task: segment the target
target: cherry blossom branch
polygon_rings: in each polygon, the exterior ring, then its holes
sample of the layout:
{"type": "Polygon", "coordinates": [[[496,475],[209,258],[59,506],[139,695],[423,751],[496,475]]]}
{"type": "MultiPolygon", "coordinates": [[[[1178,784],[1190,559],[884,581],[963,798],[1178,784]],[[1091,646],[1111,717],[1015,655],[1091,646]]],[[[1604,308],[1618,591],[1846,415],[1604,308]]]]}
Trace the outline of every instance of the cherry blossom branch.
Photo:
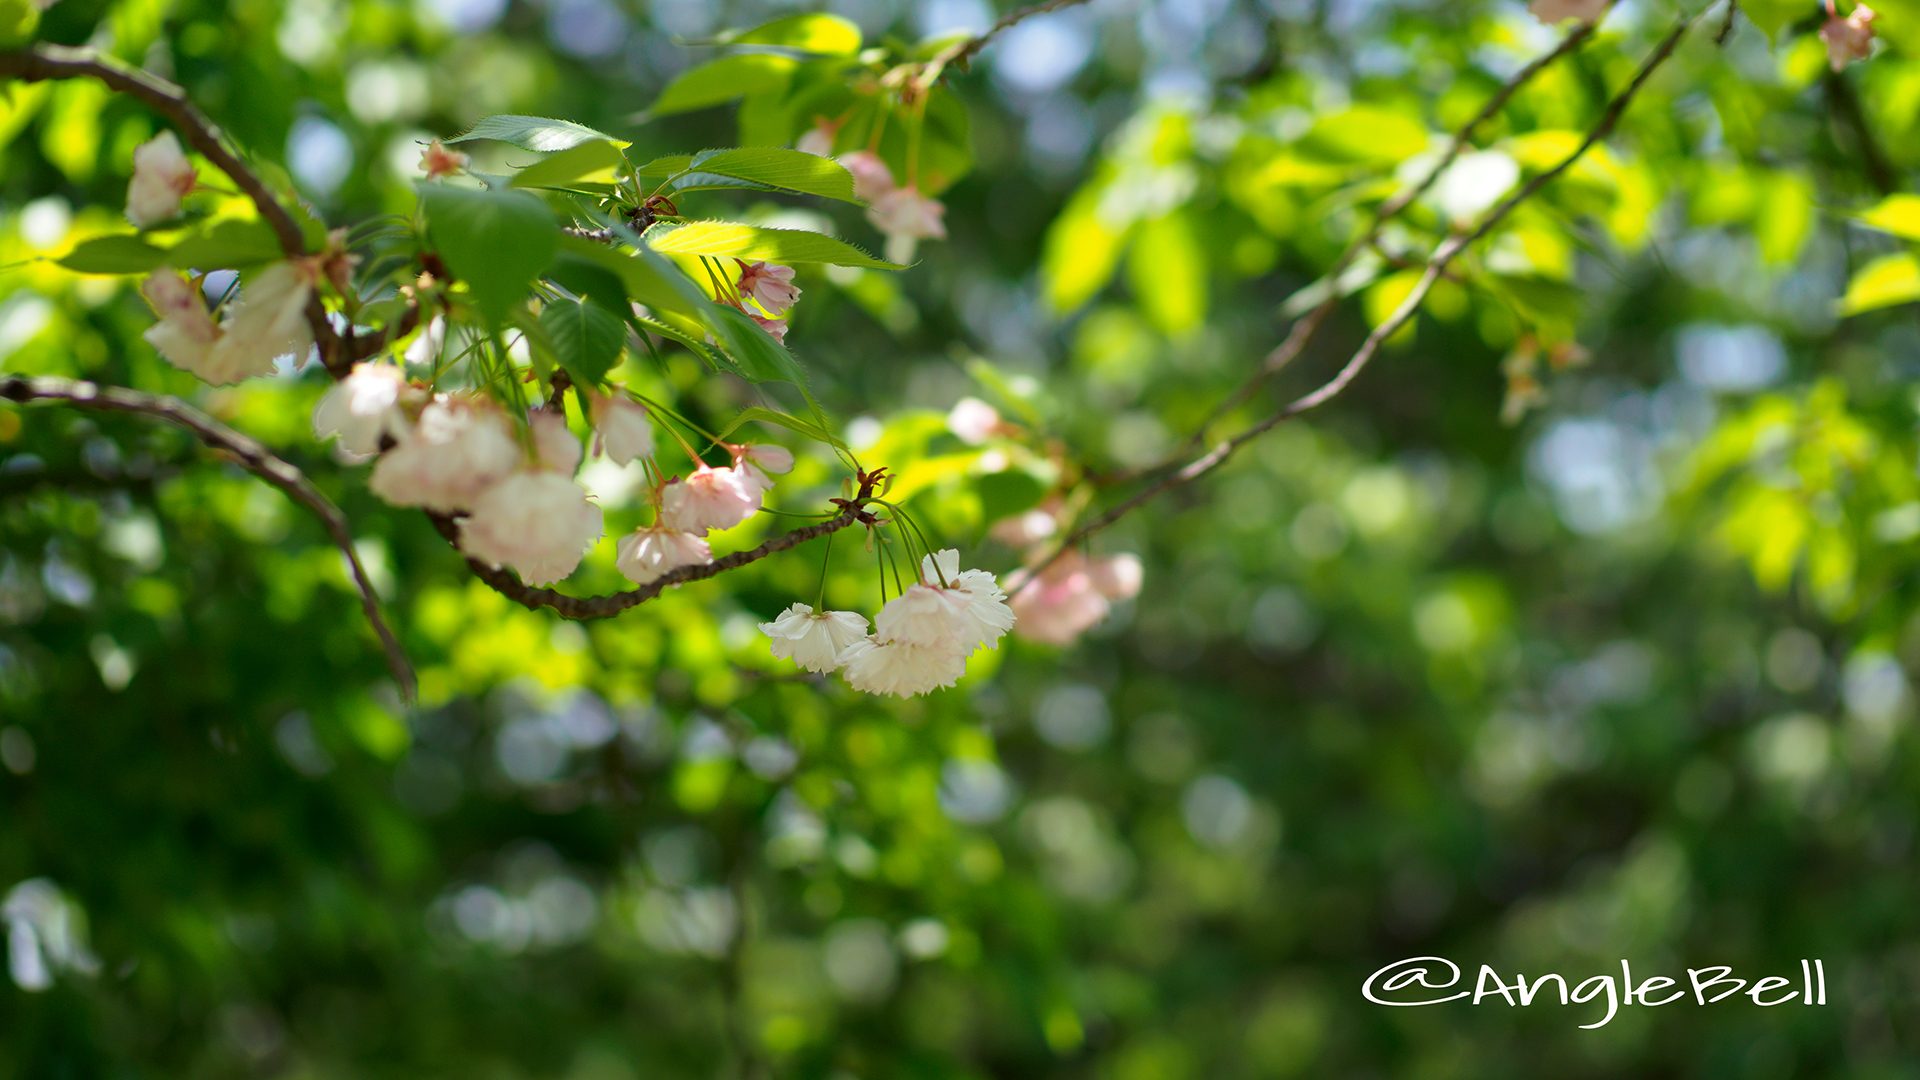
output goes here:
{"type": "Polygon", "coordinates": [[[377,594],[353,544],[353,538],[344,514],[296,467],[273,453],[260,442],[223,424],[179,399],[61,377],[0,376],[0,399],[21,403],[54,402],[82,409],[144,415],[184,429],[210,447],[230,454],[243,468],[276,487],[315,516],[346,559],[366,617],[380,640],[391,672],[405,699],[413,700],[416,687],[413,672],[402,647],[382,615],[377,594]]]}
{"type": "Polygon", "coordinates": [[[1299,356],[1340,302],[1339,280],[1362,253],[1377,246],[1385,227],[1425,195],[1469,146],[1480,127],[1498,115],[1518,92],[1543,70],[1579,49],[1595,34],[1599,19],[1582,23],[1567,34],[1554,48],[1536,57],[1502,84],[1476,114],[1457,130],[1440,156],[1417,182],[1381,205],[1369,229],[1349,245],[1321,280],[1327,283],[1330,294],[1310,312],[1297,320],[1284,340],[1265,357],[1259,367],[1234,392],[1215,406],[1169,463],[1149,471],[1148,475],[1159,475],[1177,467],[1205,442],[1208,432],[1225,417],[1250,400],[1262,386],[1299,356]]]}
{"type": "Polygon", "coordinates": [[[926,66],[927,75],[922,80],[924,85],[932,85],[948,67],[966,70],[972,59],[987,47],[997,36],[1028,18],[1083,4],[1089,0],[1045,0],[1043,2],[1015,10],[1003,16],[982,33],[955,43],[934,56],[926,66]]]}
{"type": "MultiPolygon", "coordinates": [[[[284,253],[291,259],[308,254],[304,233],[298,221],[253,169],[232,149],[218,127],[187,97],[183,89],[150,73],[89,50],[42,44],[26,49],[0,50],[0,78],[31,82],[88,78],[96,79],[111,90],[136,99],[172,122],[186,142],[228,177],[251,202],[274,233],[284,253]]],[[[318,295],[309,301],[306,315],[323,363],[337,378],[349,362],[318,295]]]]}
{"type": "MultiPolygon", "coordinates": [[[[549,588],[526,585],[510,572],[470,558],[465,561],[474,575],[501,595],[532,610],[548,607],[564,618],[582,621],[609,618],[655,598],[670,586],[712,578],[859,523],[873,524],[872,516],[863,509],[878,479],[878,471],[863,483],[858,498],[835,501],[844,503],[840,512],[831,518],[775,536],[753,549],[732,553],[704,564],[681,567],[648,584],[630,590],[591,597],[570,596],[549,588]]],[[[439,533],[457,548],[460,534],[457,520],[448,514],[428,513],[439,533]]]]}
{"type": "Polygon", "coordinates": [[[1219,467],[1242,446],[1277,426],[1327,402],[1345,390],[1369,364],[1384,343],[1416,315],[1435,283],[1467,248],[1485,237],[1517,208],[1578,162],[1590,149],[1611,134],[1638,93],[1656,70],[1669,59],[1698,16],[1686,15],[1679,20],[1643,62],[1629,83],[1609,101],[1600,118],[1576,147],[1563,160],[1539,174],[1487,213],[1473,230],[1446,240],[1432,253],[1419,280],[1397,308],[1371,332],[1343,366],[1328,381],[1260,421],[1226,439],[1201,456],[1159,476],[1149,485],[1073,530],[1028,574],[1028,584],[1083,541],[1170,489],[1196,481],[1219,467]]]}

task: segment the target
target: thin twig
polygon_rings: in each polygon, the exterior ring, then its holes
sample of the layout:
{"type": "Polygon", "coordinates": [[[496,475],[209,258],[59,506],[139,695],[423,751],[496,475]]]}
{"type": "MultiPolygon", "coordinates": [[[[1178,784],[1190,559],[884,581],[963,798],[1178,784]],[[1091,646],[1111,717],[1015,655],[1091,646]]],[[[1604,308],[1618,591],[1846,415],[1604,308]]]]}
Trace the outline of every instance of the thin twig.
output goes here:
{"type": "MultiPolygon", "coordinates": [[[[174,123],[186,143],[221,170],[252,203],[274,233],[284,253],[291,258],[308,254],[302,226],[253,169],[228,144],[218,127],[191,102],[181,87],[91,50],[40,44],[28,49],[0,50],[0,78],[31,82],[85,78],[94,78],[113,90],[134,98],[174,123]]],[[[344,375],[348,363],[321,301],[317,295],[309,301],[307,317],[323,363],[337,377],[344,375]]]]}
{"type": "Polygon", "coordinates": [[[263,444],[219,422],[177,398],[94,384],[86,381],[52,377],[0,376],[0,398],[20,403],[53,402],[88,410],[146,415],[186,430],[206,445],[230,454],[243,468],[283,491],[318,519],[348,563],[366,617],[380,639],[391,672],[406,701],[415,699],[415,678],[404,651],[382,615],[377,594],[356,551],[346,517],[297,467],[272,453],[263,444]]]}
{"type": "Polygon", "coordinates": [[[929,86],[949,68],[965,71],[973,58],[988,46],[997,36],[1028,18],[1061,10],[1088,2],[1088,0],[1046,0],[1040,3],[1008,12],[980,34],[955,43],[939,53],[926,65],[922,83],[929,86]]]}
{"type": "Polygon", "coordinates": [[[1235,391],[1215,406],[1168,464],[1148,471],[1151,476],[1169,471],[1203,445],[1211,428],[1250,399],[1269,380],[1299,356],[1341,301],[1339,280],[1361,254],[1378,244],[1386,226],[1426,194],[1470,145],[1479,128],[1499,114],[1518,91],[1548,67],[1577,50],[1594,34],[1599,20],[1581,23],[1549,51],[1540,55],[1512,75],[1465,124],[1457,130],[1442,153],[1417,182],[1381,205],[1370,228],[1349,245],[1322,279],[1329,285],[1329,295],[1314,309],[1296,321],[1286,338],[1264,358],[1261,364],[1235,391]]]}
{"type": "Polygon", "coordinates": [[[1077,545],[1162,493],[1200,479],[1221,465],[1239,448],[1273,428],[1329,401],[1353,382],[1388,339],[1416,315],[1429,292],[1450,265],[1467,248],[1489,234],[1509,214],[1566,171],[1613,131],[1628,107],[1656,69],[1668,59],[1697,17],[1689,15],[1680,19],[1643,62],[1631,81],[1609,102],[1599,121],[1568,156],[1530,181],[1486,214],[1473,230],[1446,240],[1432,254],[1421,277],[1396,310],[1377,326],[1331,379],[1264,419],[1239,432],[1178,469],[1166,472],[1146,487],[1070,532],[1046,558],[1034,566],[1026,579],[1031,582],[1077,545]]]}

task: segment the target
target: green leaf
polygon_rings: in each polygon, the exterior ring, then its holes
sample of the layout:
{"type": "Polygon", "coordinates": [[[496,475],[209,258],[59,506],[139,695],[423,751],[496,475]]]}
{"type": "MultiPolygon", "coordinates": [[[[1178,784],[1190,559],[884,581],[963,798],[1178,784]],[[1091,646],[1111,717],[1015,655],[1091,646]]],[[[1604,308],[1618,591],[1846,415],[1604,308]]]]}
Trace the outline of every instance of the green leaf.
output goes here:
{"type": "MultiPolygon", "coordinates": [[[[711,299],[672,262],[648,250],[632,253],[581,238],[568,236],[561,239],[561,252],[617,275],[629,299],[645,305],[659,317],[677,325],[681,332],[698,329],[704,332],[707,308],[713,306],[711,299]]],[[[580,292],[591,292],[591,288],[582,288],[580,292]]]]}
{"type": "Polygon", "coordinates": [[[1887,197],[1874,207],[1853,216],[1864,224],[1899,237],[1910,240],[1920,240],[1920,196],[1905,194],[1895,194],[1887,197]]]}
{"type": "Polygon", "coordinates": [[[863,39],[858,25],[842,17],[828,14],[800,14],[777,19],[741,33],[722,35],[720,43],[733,44],[778,46],[826,55],[851,55],[859,51],[863,39]]]}
{"type": "Polygon", "coordinates": [[[647,234],[648,247],[663,254],[720,256],[787,264],[822,263],[845,266],[898,270],[903,266],[876,258],[847,243],[823,234],[801,230],[769,228],[724,221],[703,221],[656,227],[647,234]]]}
{"type": "Polygon", "coordinates": [[[617,363],[625,340],[625,326],[620,317],[600,305],[571,299],[562,299],[550,303],[540,312],[539,323],[550,341],[558,364],[570,374],[578,385],[599,386],[617,363]]]}
{"type": "Polygon", "coordinates": [[[618,145],[610,141],[595,139],[557,152],[518,171],[511,180],[511,186],[520,188],[543,187],[562,187],[584,180],[607,182],[613,181],[613,171],[624,164],[624,158],[618,145]]]}
{"type": "Polygon", "coordinates": [[[734,362],[737,373],[753,382],[782,381],[804,388],[806,383],[805,374],[790,352],[743,312],[728,306],[711,303],[707,321],[716,338],[734,362]]]}
{"type": "Polygon", "coordinates": [[[1432,139],[1426,127],[1411,115],[1370,105],[1355,105],[1341,112],[1325,116],[1316,122],[1302,144],[1334,159],[1396,164],[1424,151],[1432,139]]]}
{"type": "Polygon", "coordinates": [[[818,423],[772,409],[756,406],[745,409],[728,424],[715,434],[717,438],[724,439],[745,425],[752,423],[768,424],[786,428],[807,438],[845,449],[845,443],[818,423]]]}
{"type": "Polygon", "coordinates": [[[1742,11],[1754,25],[1760,29],[1776,44],[1782,30],[1814,10],[1816,6],[1803,0],[1745,0],[1740,5],[1742,11]]]}
{"type": "Polygon", "coordinates": [[[1872,310],[1920,300],[1920,260],[1910,253],[1898,253],[1881,257],[1869,263],[1853,275],[1845,295],[1836,305],[1837,313],[1844,317],[1872,310]]]}
{"type": "Polygon", "coordinates": [[[1058,314],[1072,312],[1093,298],[1113,277],[1131,229],[1132,221],[1108,222],[1099,211],[1108,189],[1106,184],[1090,184],[1076,193],[1047,230],[1042,261],[1042,278],[1049,307],[1058,314]]]}
{"type": "Polygon", "coordinates": [[[450,144],[480,139],[488,139],[507,142],[527,150],[542,152],[562,151],[596,140],[613,143],[623,148],[629,144],[597,130],[566,120],[511,114],[498,114],[484,117],[465,133],[445,141],[450,144]]]}
{"type": "MultiPolygon", "coordinates": [[[[717,176],[753,182],[773,189],[857,203],[851,174],[835,160],[784,147],[753,147],[706,151],[694,156],[687,167],[688,174],[717,176]]],[[[680,186],[683,191],[693,185],[680,186]]]]}
{"type": "Polygon", "coordinates": [[[472,189],[431,182],[420,184],[430,239],[456,278],[467,284],[476,302],[494,323],[503,323],[511,306],[525,301],[529,284],[552,261],[560,234],[549,208],[540,198],[522,191],[472,189]]]}
{"type": "Polygon", "coordinates": [[[55,261],[57,265],[79,273],[115,275],[145,273],[167,262],[167,252],[130,233],[92,237],[77,244],[65,255],[55,261]]]}
{"type": "Polygon", "coordinates": [[[1024,469],[1012,468],[978,477],[974,486],[981,505],[982,517],[985,521],[997,521],[1026,511],[1038,505],[1051,489],[1052,480],[1024,469]]]}
{"type": "Polygon", "coordinates": [[[1758,249],[1763,263],[1774,266],[1790,264],[1796,260],[1813,232],[1816,217],[1815,190],[1811,181],[1794,173],[1780,172],[1773,175],[1764,187],[1754,225],[1758,249]]]}
{"type": "Polygon", "coordinates": [[[1172,336],[1186,336],[1203,324],[1208,306],[1208,261],[1188,215],[1176,212],[1140,224],[1128,256],[1129,280],[1142,311],[1157,328],[1172,336]]]}
{"type": "Polygon", "coordinates": [[[203,229],[187,233],[167,250],[167,262],[177,267],[203,270],[219,268],[240,268],[278,260],[284,253],[272,228],[258,220],[225,219],[214,223],[203,229]]]}
{"type": "Polygon", "coordinates": [[[771,54],[742,54],[717,58],[684,71],[667,85],[648,112],[655,117],[695,110],[735,100],[746,95],[785,87],[798,63],[793,57],[771,54]]]}

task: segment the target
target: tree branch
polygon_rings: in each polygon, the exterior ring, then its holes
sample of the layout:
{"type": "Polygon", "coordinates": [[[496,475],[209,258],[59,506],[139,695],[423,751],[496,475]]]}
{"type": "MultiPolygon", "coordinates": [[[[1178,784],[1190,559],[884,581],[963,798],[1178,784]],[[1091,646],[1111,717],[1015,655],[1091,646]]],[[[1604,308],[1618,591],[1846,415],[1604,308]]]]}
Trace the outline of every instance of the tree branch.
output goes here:
{"type": "Polygon", "coordinates": [[[145,415],[184,429],[209,446],[232,455],[242,467],[284,492],[318,519],[348,563],[365,615],[381,642],[391,672],[406,701],[414,700],[416,686],[414,675],[403,650],[381,613],[377,595],[353,544],[353,539],[344,515],[297,467],[272,453],[263,444],[219,422],[176,398],[99,385],[84,381],[52,377],[0,376],[0,398],[20,403],[55,402],[82,409],[145,415]]]}
{"type": "Polygon", "coordinates": [[[1197,427],[1171,463],[1149,471],[1148,476],[1164,474],[1199,448],[1215,425],[1254,396],[1260,387],[1299,356],[1340,302],[1339,280],[1361,254],[1377,244],[1386,226],[1424,196],[1468,147],[1479,128],[1499,114],[1515,94],[1546,68],[1577,50],[1596,33],[1597,21],[1583,23],[1567,34],[1555,48],[1535,58],[1505,81],[1476,114],[1457,130],[1441,155],[1417,182],[1382,204],[1370,228],[1349,245],[1322,279],[1329,284],[1329,295],[1309,313],[1297,320],[1285,339],[1264,358],[1260,366],[1234,392],[1220,402],[1197,427]]]}
{"type": "Polygon", "coordinates": [[[950,67],[965,71],[973,59],[999,35],[1027,18],[1045,14],[1086,3],[1089,0],[1046,0],[1042,2],[1008,12],[980,34],[955,43],[934,56],[926,65],[926,74],[921,81],[924,86],[930,86],[950,67]]]}
{"type": "MultiPolygon", "coordinates": [[[[657,597],[670,586],[708,579],[861,522],[865,512],[861,509],[864,497],[854,500],[835,517],[773,537],[755,548],[726,555],[705,564],[679,568],[648,584],[626,591],[589,597],[570,596],[549,588],[526,585],[510,572],[467,557],[466,563],[473,574],[498,593],[532,610],[548,607],[566,619],[586,621],[612,617],[657,597]]],[[[456,516],[430,512],[429,516],[438,532],[458,549],[459,529],[456,516]]]]}
{"type": "MultiPolygon", "coordinates": [[[[85,78],[95,78],[110,89],[134,98],[175,124],[187,144],[220,169],[253,204],[274,233],[284,253],[291,258],[308,254],[304,233],[298,221],[235,150],[230,149],[219,128],[191,102],[179,86],[90,50],[37,44],[28,49],[0,50],[0,78],[31,82],[85,78]]],[[[344,374],[343,350],[317,294],[308,303],[307,318],[323,364],[337,377],[344,374]]]]}
{"type": "MultiPolygon", "coordinates": [[[[1668,60],[1697,17],[1692,14],[1679,19],[1642,64],[1630,82],[1607,105],[1600,118],[1574,150],[1554,166],[1536,176],[1486,214],[1474,229],[1444,241],[1428,259],[1424,273],[1397,309],[1377,326],[1331,379],[1266,418],[1246,428],[1185,465],[1158,475],[1152,483],[1093,519],[1073,529],[1046,558],[1034,566],[1027,579],[1029,583],[1076,546],[1164,492],[1197,480],[1220,466],[1242,446],[1275,427],[1321,405],[1341,393],[1361,373],[1388,339],[1415,316],[1431,289],[1460,254],[1488,234],[1513,211],[1561,175],[1613,131],[1638,92],[1661,64],[1668,60]]],[[[1301,334],[1299,327],[1312,321],[1303,336],[1309,336],[1323,314],[1318,311],[1301,321],[1274,355],[1282,353],[1301,334]]]]}

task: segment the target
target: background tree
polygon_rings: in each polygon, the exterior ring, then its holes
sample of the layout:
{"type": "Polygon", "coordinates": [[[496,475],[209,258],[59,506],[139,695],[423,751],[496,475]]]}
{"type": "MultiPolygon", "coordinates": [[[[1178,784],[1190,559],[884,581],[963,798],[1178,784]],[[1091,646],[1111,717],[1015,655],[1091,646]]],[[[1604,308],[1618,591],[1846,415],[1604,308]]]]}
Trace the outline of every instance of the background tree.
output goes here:
{"type": "MultiPolygon", "coordinates": [[[[0,410],[0,860],[10,973],[0,1039],[19,1074],[978,1075],[1532,1075],[1545,1060],[1572,1074],[1907,1075],[1914,994],[1909,552],[1920,530],[1905,353],[1919,287],[1909,10],[1749,4],[1054,4],[1005,25],[979,7],[861,5],[772,44],[719,35],[780,12],[610,3],[93,4],[64,0],[8,55],[0,335],[7,398],[40,401],[81,381],[140,394],[0,410]],[[563,619],[523,578],[449,551],[451,519],[387,505],[311,431],[333,377],[420,340],[420,255],[460,260],[460,175],[420,184],[422,148],[492,115],[562,117],[597,134],[559,151],[459,142],[470,173],[558,176],[612,135],[635,168],[712,147],[785,148],[828,126],[835,154],[871,146],[896,184],[943,200],[945,240],[922,236],[905,271],[800,263],[783,349],[762,329],[676,326],[659,292],[606,371],[559,364],[565,346],[503,348],[496,392],[566,398],[554,381],[634,386],[720,442],[735,419],[800,453],[771,510],[913,518],[933,542],[1001,575],[1024,618],[952,688],[896,703],[795,672],[756,628],[797,600],[873,614],[885,587],[852,517],[831,556],[818,536],[592,622],[563,619]],[[123,239],[135,150],[174,129],[196,165],[216,164],[156,102],[44,69],[70,45],[167,78],[222,128],[259,192],[203,169],[183,227],[142,232],[163,263],[260,265],[313,256],[319,361],[213,391],[143,341],[156,315],[136,287],[155,264],[123,239]],[[1827,958],[1829,1007],[1629,1009],[1597,1033],[1586,1007],[1377,1009],[1357,993],[1377,966],[1422,953],[1538,974],[1728,964],[1757,975],[1827,958]],[[1138,599],[1110,601],[1087,562],[1135,552],[1145,570],[1138,599]],[[337,545],[339,521],[397,640],[384,651],[337,545]],[[866,493],[824,436],[897,479],[866,493]]],[[[627,212],[701,213],[885,247],[866,210],[747,177],[658,205],[572,173],[576,196],[532,196],[577,258],[617,273],[670,233],[627,212]]],[[[629,591],[612,538],[647,522],[643,475],[592,460],[581,473],[609,532],[554,596],[629,591]]],[[[458,307],[562,306],[596,289],[490,295],[486,250],[441,274],[458,307]]],[[[758,513],[715,544],[745,552],[800,525],[758,513]]],[[[886,232],[933,231],[903,209],[886,232]]]]}

